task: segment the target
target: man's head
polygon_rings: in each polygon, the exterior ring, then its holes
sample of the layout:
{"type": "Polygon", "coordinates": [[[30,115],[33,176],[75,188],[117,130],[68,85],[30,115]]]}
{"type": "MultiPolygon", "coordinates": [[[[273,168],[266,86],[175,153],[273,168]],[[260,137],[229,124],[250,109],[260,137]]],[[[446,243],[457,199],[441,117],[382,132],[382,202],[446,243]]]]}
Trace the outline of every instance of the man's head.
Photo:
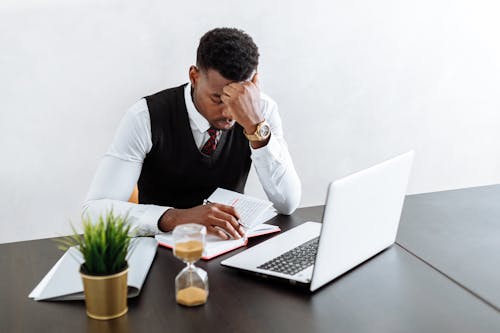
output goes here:
{"type": "Polygon", "coordinates": [[[221,129],[229,129],[234,125],[234,121],[225,113],[225,106],[220,99],[223,87],[230,83],[243,81],[251,79],[257,68],[259,55],[257,47],[250,36],[240,30],[232,28],[216,28],[206,33],[200,40],[197,52],[196,66],[191,66],[189,73],[190,79],[193,89],[193,101],[198,111],[215,127],[221,129]]]}

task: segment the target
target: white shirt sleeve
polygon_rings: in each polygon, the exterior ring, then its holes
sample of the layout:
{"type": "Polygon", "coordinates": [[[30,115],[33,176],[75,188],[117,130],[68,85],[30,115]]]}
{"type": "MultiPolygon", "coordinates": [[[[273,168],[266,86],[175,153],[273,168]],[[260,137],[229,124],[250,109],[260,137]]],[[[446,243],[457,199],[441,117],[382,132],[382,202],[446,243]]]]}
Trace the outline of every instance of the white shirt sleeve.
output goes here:
{"type": "Polygon", "coordinates": [[[129,221],[139,235],[149,235],[161,232],[157,225],[159,218],[169,207],[153,205],[135,204],[127,202],[139,178],[141,172],[143,161],[152,146],[150,120],[146,99],[141,99],[128,110],[122,119],[110,147],[102,159],[99,165],[82,208],[82,216],[90,216],[94,221],[100,215],[112,209],[115,214],[120,215],[128,214],[129,221]]]}
{"type": "Polygon", "coordinates": [[[251,148],[251,156],[259,179],[267,196],[279,213],[288,215],[293,213],[300,203],[301,195],[301,183],[294,166],[285,141],[277,105],[271,98],[264,94],[261,94],[262,98],[261,102],[261,106],[264,117],[270,125],[271,129],[271,134],[269,142],[266,146],[256,149],[251,148]]]}

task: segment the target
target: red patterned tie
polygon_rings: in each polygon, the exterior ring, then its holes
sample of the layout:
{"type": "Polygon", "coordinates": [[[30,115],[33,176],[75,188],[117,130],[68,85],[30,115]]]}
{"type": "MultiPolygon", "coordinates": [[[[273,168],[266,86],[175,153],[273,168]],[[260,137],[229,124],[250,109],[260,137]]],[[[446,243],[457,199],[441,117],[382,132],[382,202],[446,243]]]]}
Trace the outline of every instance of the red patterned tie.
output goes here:
{"type": "Polygon", "coordinates": [[[216,141],[218,130],[212,127],[210,127],[207,132],[210,136],[209,138],[204,145],[201,150],[201,152],[207,155],[211,155],[216,149],[216,141]]]}

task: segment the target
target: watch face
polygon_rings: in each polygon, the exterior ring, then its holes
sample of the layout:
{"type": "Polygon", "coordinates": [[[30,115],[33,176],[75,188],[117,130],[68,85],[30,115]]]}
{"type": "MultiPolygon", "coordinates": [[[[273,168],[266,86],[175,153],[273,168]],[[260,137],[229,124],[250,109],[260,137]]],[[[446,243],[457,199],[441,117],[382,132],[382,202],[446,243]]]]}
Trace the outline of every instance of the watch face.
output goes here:
{"type": "Polygon", "coordinates": [[[265,124],[264,125],[260,127],[259,132],[259,134],[260,136],[265,138],[266,137],[270,134],[270,129],[269,125],[265,124]]]}

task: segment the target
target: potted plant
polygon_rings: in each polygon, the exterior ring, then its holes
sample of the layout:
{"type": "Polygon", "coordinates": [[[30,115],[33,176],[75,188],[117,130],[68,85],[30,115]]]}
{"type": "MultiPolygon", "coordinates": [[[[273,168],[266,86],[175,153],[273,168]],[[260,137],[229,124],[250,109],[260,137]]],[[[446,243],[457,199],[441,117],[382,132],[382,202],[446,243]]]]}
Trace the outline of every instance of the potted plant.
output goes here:
{"type": "Polygon", "coordinates": [[[87,315],[92,318],[102,320],[112,319],[122,316],[128,311],[127,304],[127,276],[128,268],[126,257],[130,242],[129,232],[130,228],[127,217],[115,216],[111,210],[104,217],[100,216],[95,224],[89,217],[83,218],[83,235],[79,235],[75,230],[74,234],[64,239],[62,249],[66,249],[71,246],[76,246],[83,255],[84,262],[81,266],[80,271],[83,283],[87,315]]]}

